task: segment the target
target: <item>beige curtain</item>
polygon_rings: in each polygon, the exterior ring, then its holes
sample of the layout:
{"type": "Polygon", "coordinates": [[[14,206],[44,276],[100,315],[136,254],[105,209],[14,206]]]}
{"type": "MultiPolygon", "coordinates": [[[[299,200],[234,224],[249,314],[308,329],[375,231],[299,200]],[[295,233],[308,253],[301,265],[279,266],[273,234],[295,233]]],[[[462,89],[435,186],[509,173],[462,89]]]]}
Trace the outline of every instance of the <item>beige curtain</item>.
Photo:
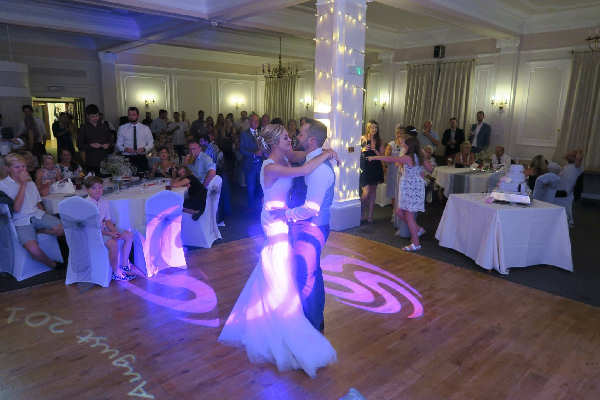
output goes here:
{"type": "Polygon", "coordinates": [[[458,127],[465,127],[468,115],[468,106],[469,94],[472,87],[472,82],[474,70],[474,60],[463,61],[443,63],[439,65],[439,76],[435,95],[433,99],[434,102],[432,119],[434,128],[440,135],[448,126],[450,117],[457,117],[458,127]]]}
{"type": "Polygon", "coordinates": [[[295,117],[295,95],[297,75],[288,76],[288,77],[276,78],[266,78],[265,83],[265,94],[264,98],[265,104],[265,112],[269,114],[271,118],[280,117],[284,122],[285,125],[288,120],[295,117]]]}
{"type": "Polygon", "coordinates": [[[564,156],[569,150],[584,149],[584,164],[587,169],[600,169],[600,53],[585,52],[587,53],[574,53],[572,71],[561,130],[561,135],[553,158],[559,162],[564,161],[564,156]]]}
{"type": "Polygon", "coordinates": [[[437,76],[437,64],[421,64],[417,65],[408,65],[407,85],[405,101],[404,124],[414,126],[420,129],[426,120],[430,119],[433,111],[433,100],[436,88],[437,76]]]}

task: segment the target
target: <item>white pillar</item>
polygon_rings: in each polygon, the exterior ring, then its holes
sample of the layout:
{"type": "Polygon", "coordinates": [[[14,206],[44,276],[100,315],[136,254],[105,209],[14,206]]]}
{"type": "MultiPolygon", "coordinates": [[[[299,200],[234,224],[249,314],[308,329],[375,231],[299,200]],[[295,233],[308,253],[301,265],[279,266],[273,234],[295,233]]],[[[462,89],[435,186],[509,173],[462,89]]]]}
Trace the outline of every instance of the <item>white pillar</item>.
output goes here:
{"type": "Polygon", "coordinates": [[[117,126],[118,119],[121,114],[118,108],[117,86],[116,63],[117,55],[111,52],[99,52],[98,54],[100,65],[103,104],[99,106],[104,115],[105,120],[110,121],[117,126]]]}
{"type": "Polygon", "coordinates": [[[5,61],[0,61],[0,112],[3,118],[3,126],[8,127],[14,127],[15,133],[19,123],[23,118],[21,107],[25,104],[31,104],[31,96],[29,84],[28,65],[20,63],[5,61]]]}
{"type": "Polygon", "coordinates": [[[329,145],[340,154],[341,164],[336,172],[336,189],[331,211],[331,229],[341,230],[360,225],[360,195],[359,191],[360,143],[362,124],[364,81],[364,56],[366,21],[366,0],[317,0],[317,14],[315,68],[314,116],[329,127],[329,145]]]}

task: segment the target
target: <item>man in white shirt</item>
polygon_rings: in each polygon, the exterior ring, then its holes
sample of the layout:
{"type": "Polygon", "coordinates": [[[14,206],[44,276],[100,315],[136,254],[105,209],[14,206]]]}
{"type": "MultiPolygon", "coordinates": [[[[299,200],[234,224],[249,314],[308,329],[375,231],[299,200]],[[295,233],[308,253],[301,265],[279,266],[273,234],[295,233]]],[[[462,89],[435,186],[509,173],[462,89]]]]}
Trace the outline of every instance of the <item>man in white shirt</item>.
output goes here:
{"type": "Polygon", "coordinates": [[[138,123],[139,111],[136,107],[128,107],[128,117],[129,123],[120,126],[117,133],[117,138],[116,149],[129,157],[132,164],[136,166],[139,171],[148,171],[148,161],[145,155],[153,149],[154,142],[151,131],[146,125],[138,123]]]}
{"type": "Polygon", "coordinates": [[[12,217],[19,241],[34,259],[54,269],[57,265],[56,261],[50,259],[39,246],[37,239],[37,233],[45,233],[57,236],[64,235],[63,226],[57,218],[46,213],[42,207],[40,195],[27,170],[25,160],[19,155],[12,153],[5,157],[9,174],[6,178],[0,181],[0,190],[10,197],[14,202],[13,206],[14,212],[12,217]]]}
{"type": "Polygon", "coordinates": [[[496,146],[494,155],[492,158],[492,166],[494,169],[498,169],[501,167],[505,167],[503,168],[508,169],[511,164],[511,157],[505,153],[505,150],[503,146],[496,146]]]}
{"type": "MultiPolygon", "coordinates": [[[[332,162],[328,161],[320,165],[308,176],[296,178],[294,185],[303,181],[306,185],[306,199],[300,206],[286,210],[286,217],[293,222],[291,229],[291,238],[296,264],[296,278],[304,313],[307,318],[315,328],[323,332],[324,326],[324,318],[323,314],[325,301],[324,284],[320,262],[321,250],[329,236],[330,210],[334,195],[335,181],[335,174],[332,162]]],[[[310,160],[322,153],[322,147],[327,137],[327,128],[321,122],[307,118],[298,135],[298,144],[307,152],[306,161],[310,160]]]]}

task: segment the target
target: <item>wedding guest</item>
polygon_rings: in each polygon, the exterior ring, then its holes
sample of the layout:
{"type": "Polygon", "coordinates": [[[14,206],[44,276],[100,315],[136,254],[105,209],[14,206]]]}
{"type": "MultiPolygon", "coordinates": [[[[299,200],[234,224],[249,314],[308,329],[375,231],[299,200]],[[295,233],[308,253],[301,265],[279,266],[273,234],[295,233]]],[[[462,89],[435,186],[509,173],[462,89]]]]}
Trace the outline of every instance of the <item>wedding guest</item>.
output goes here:
{"type": "Polygon", "coordinates": [[[21,138],[17,137],[17,138],[6,139],[0,138],[0,156],[4,156],[19,149],[25,148],[25,141],[21,138]]]}
{"type": "Polygon", "coordinates": [[[59,162],[58,167],[60,168],[60,172],[63,178],[66,179],[78,178],[83,175],[83,171],[82,167],[73,160],[73,154],[70,149],[63,148],[59,155],[59,162]]]}
{"type": "Polygon", "coordinates": [[[136,107],[128,107],[128,123],[119,127],[117,137],[116,149],[121,152],[129,158],[131,163],[136,167],[138,171],[148,171],[148,162],[146,154],[152,150],[154,143],[151,131],[147,126],[138,123],[139,111],[136,107]]]}
{"type": "Polygon", "coordinates": [[[151,116],[151,112],[146,112],[145,114],[145,118],[142,122],[142,123],[150,128],[153,121],[151,116]]]}
{"type": "Polygon", "coordinates": [[[420,250],[421,248],[419,237],[423,235],[426,231],[416,223],[415,212],[424,212],[425,194],[425,182],[423,178],[424,171],[432,172],[433,168],[429,162],[423,158],[419,142],[415,137],[409,137],[404,141],[405,151],[405,155],[401,157],[371,156],[369,160],[379,160],[387,162],[396,162],[402,164],[404,169],[399,182],[398,216],[407,223],[411,236],[411,244],[402,249],[411,252],[420,250]]]}
{"type": "Polygon", "coordinates": [[[527,169],[525,169],[524,173],[527,177],[527,182],[529,187],[531,191],[533,191],[538,177],[548,172],[548,162],[544,156],[540,154],[535,156],[531,161],[527,169]]]}
{"type": "Polygon", "coordinates": [[[0,190],[10,197],[13,201],[13,221],[19,241],[34,259],[51,268],[56,268],[57,263],[49,258],[39,246],[37,239],[37,233],[45,233],[57,236],[64,236],[63,227],[59,219],[46,213],[43,208],[40,194],[27,169],[25,159],[18,154],[12,153],[5,157],[9,175],[0,182],[0,190]]]}
{"type": "Polygon", "coordinates": [[[449,121],[450,126],[443,134],[442,143],[445,147],[445,158],[454,157],[455,154],[458,153],[461,145],[465,139],[465,134],[463,129],[458,128],[457,123],[457,119],[453,116],[449,121]]]}
{"type": "Polygon", "coordinates": [[[430,145],[435,148],[436,146],[440,144],[439,137],[437,133],[432,130],[432,121],[429,120],[424,122],[423,128],[422,132],[418,133],[417,138],[420,142],[421,148],[423,148],[428,145],[430,145]]]}
{"type": "Polygon", "coordinates": [[[83,181],[88,193],[87,200],[93,204],[98,208],[99,216],[99,222],[104,243],[108,250],[109,256],[109,260],[112,270],[112,280],[129,281],[136,278],[135,274],[131,273],[132,267],[128,261],[131,250],[133,238],[133,234],[127,230],[119,230],[112,220],[108,202],[102,197],[103,193],[103,182],[100,177],[92,176],[83,181]]]}
{"type": "Polygon", "coordinates": [[[53,155],[47,154],[42,156],[42,167],[36,171],[36,180],[35,178],[36,185],[41,196],[45,196],[49,194],[51,186],[55,183],[63,179],[61,173],[60,168],[56,165],[53,155]]]}
{"type": "Polygon", "coordinates": [[[152,135],[155,140],[159,138],[160,135],[167,133],[168,117],[167,110],[161,109],[159,112],[159,117],[152,121],[150,128],[152,135]]]}
{"type": "MultiPolygon", "coordinates": [[[[402,145],[404,141],[408,136],[404,127],[399,124],[397,124],[395,128],[395,138],[386,145],[384,156],[401,157],[404,153],[404,146],[402,145]]],[[[398,167],[397,163],[389,163],[388,165],[386,179],[386,196],[391,199],[392,205],[392,214],[394,214],[396,197],[397,193],[398,167]]]]}
{"type": "Polygon", "coordinates": [[[262,115],[260,122],[259,131],[261,131],[268,125],[269,125],[271,120],[269,114],[266,113],[262,115]]]}
{"type": "Polygon", "coordinates": [[[175,187],[189,187],[184,197],[183,212],[192,214],[192,219],[197,220],[203,213],[205,209],[207,192],[206,188],[190,169],[186,165],[178,166],[176,176],[172,181],[170,186],[175,187]]]}
{"type": "MultiPolygon", "coordinates": [[[[215,130],[214,121],[212,117],[213,116],[208,116],[206,120],[206,128],[205,135],[209,136],[209,138],[214,138],[215,136],[215,130]]],[[[201,135],[197,137],[198,139],[201,135]]]]}
{"type": "Polygon", "coordinates": [[[498,169],[502,167],[508,168],[511,164],[511,157],[505,153],[505,150],[503,146],[496,146],[495,149],[495,153],[493,157],[492,158],[492,166],[494,169],[498,169]]]}
{"type": "Polygon", "coordinates": [[[201,145],[196,141],[192,140],[189,144],[189,152],[184,161],[185,165],[187,165],[197,178],[207,187],[212,179],[216,176],[216,165],[210,157],[204,153],[201,145]]]}
{"type": "Polygon", "coordinates": [[[567,163],[562,169],[559,174],[560,179],[557,194],[556,192],[557,204],[563,205],[566,209],[569,226],[574,226],[573,208],[572,205],[574,198],[574,190],[578,179],[584,171],[583,164],[583,150],[575,150],[570,152],[565,156],[567,163]]]}
{"type": "Polygon", "coordinates": [[[361,199],[361,205],[362,213],[361,221],[373,222],[373,212],[376,196],[377,185],[384,182],[383,167],[382,163],[378,160],[371,161],[368,157],[375,156],[380,156],[384,154],[384,150],[379,133],[379,126],[376,121],[372,120],[366,124],[366,132],[361,138],[361,168],[360,183],[363,188],[361,199]]]}
{"type": "Polygon", "coordinates": [[[35,180],[35,174],[40,165],[36,157],[29,151],[21,149],[20,149],[15,152],[19,155],[25,160],[26,164],[26,168],[32,180],[35,180]]]}
{"type": "Polygon", "coordinates": [[[491,133],[492,129],[490,125],[484,122],[485,115],[483,111],[478,111],[476,115],[477,120],[477,124],[472,124],[471,129],[471,133],[469,139],[472,145],[474,153],[478,153],[485,150],[488,146],[490,141],[491,133]]]}
{"type": "Polygon", "coordinates": [[[45,144],[50,138],[46,131],[44,124],[40,118],[33,116],[33,109],[31,105],[26,104],[21,107],[24,114],[24,119],[20,123],[17,132],[17,136],[21,137],[25,143],[28,150],[39,160],[41,160],[41,156],[46,153],[45,144]]]}
{"type": "Polygon", "coordinates": [[[203,110],[199,110],[198,113],[198,119],[192,122],[190,129],[190,135],[195,138],[196,138],[201,135],[206,133],[205,119],[205,114],[203,110]]]}
{"type": "Polygon", "coordinates": [[[246,121],[248,118],[248,112],[244,110],[240,112],[240,118],[234,122],[234,129],[238,134],[242,131],[241,126],[242,122],[246,121]]]}
{"type": "Polygon", "coordinates": [[[263,157],[262,149],[258,145],[257,141],[259,120],[258,115],[253,114],[248,118],[249,128],[240,133],[240,151],[242,155],[242,167],[244,174],[245,182],[247,189],[247,206],[249,211],[254,211],[261,208],[261,202],[262,192],[259,180],[260,173],[263,157]]]}
{"type": "Polygon", "coordinates": [[[171,160],[171,156],[167,147],[158,147],[157,151],[159,158],[159,162],[154,164],[151,174],[153,177],[168,178],[174,178],[176,174],[176,167],[175,163],[171,160]]]}
{"type": "Polygon", "coordinates": [[[99,112],[98,117],[98,124],[104,125],[106,129],[110,132],[111,138],[111,149],[114,150],[114,143],[116,143],[116,130],[114,126],[111,122],[104,119],[104,114],[101,112],[99,112]]]}
{"type": "Polygon", "coordinates": [[[173,121],[168,126],[168,130],[172,132],[172,141],[174,150],[177,156],[180,164],[182,162],[184,155],[185,157],[186,138],[187,123],[181,120],[180,119],[180,114],[177,112],[173,112],[173,121]]]}
{"type": "Polygon", "coordinates": [[[298,128],[297,127],[297,123],[295,119],[290,119],[288,122],[287,127],[287,131],[292,143],[292,149],[295,149],[297,146],[297,136],[299,132],[298,128]]]}
{"type": "Polygon", "coordinates": [[[113,136],[104,124],[99,123],[99,110],[96,105],[91,104],[85,107],[86,120],[85,124],[80,127],[78,134],[78,146],[83,163],[86,170],[96,174],[100,174],[100,167],[101,163],[108,155],[110,146],[113,142],[113,136]]]}
{"type": "Polygon", "coordinates": [[[74,152],[73,139],[71,133],[71,122],[67,113],[65,112],[61,112],[57,121],[52,124],[52,130],[53,134],[57,140],[57,153],[61,154],[60,153],[63,148],[69,149],[73,154],[74,152]]]}
{"type": "Polygon", "coordinates": [[[475,161],[475,155],[472,151],[472,148],[470,142],[466,141],[461,144],[460,148],[460,152],[455,154],[454,160],[454,164],[456,168],[463,168],[471,166],[475,161]]]}

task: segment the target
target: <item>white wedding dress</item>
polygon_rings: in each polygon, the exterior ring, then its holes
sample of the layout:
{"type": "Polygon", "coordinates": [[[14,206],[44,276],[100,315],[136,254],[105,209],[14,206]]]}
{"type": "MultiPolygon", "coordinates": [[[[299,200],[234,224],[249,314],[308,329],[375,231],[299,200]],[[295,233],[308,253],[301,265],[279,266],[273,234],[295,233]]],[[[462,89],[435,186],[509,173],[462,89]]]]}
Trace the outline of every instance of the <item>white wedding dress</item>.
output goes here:
{"type": "Polygon", "coordinates": [[[249,359],[254,363],[270,362],[275,364],[279,370],[302,369],[311,377],[315,377],[317,369],[336,361],[336,353],[330,343],[319,331],[315,329],[304,315],[296,283],[294,279],[291,250],[288,240],[288,226],[284,221],[275,219],[270,215],[269,210],[284,208],[287,195],[292,183],[292,178],[278,178],[270,188],[264,187],[264,167],[275,161],[268,159],[263,163],[260,175],[260,181],[264,194],[264,203],[261,215],[261,223],[267,237],[260,259],[242,291],[219,337],[220,342],[245,348],[249,359]]]}

